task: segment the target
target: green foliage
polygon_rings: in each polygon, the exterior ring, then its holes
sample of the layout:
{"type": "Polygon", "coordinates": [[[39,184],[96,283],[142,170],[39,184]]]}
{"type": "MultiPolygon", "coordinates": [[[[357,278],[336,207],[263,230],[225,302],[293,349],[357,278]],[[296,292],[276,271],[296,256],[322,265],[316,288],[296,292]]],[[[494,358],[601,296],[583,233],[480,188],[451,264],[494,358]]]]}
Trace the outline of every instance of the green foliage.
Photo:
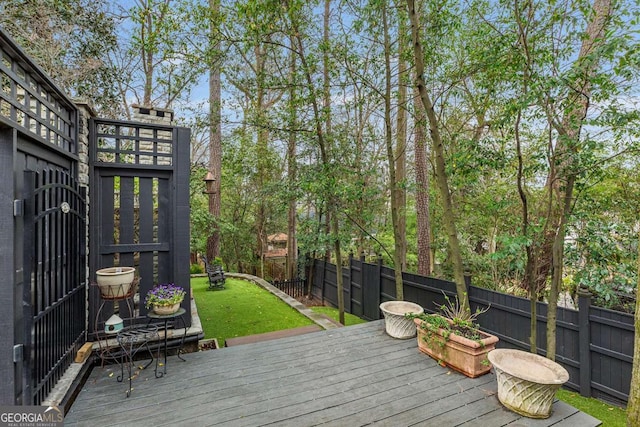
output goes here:
{"type": "Polygon", "coordinates": [[[445,302],[447,303],[441,305],[439,308],[443,316],[451,320],[455,326],[473,329],[477,329],[479,327],[476,323],[477,318],[482,314],[488,311],[489,307],[482,309],[478,309],[472,313],[468,307],[463,307],[460,303],[456,294],[454,301],[452,300],[444,293],[445,302]]]}
{"type": "Polygon", "coordinates": [[[417,315],[409,313],[404,316],[412,319],[417,318],[421,320],[420,328],[428,332],[427,339],[432,340],[433,334],[442,335],[446,340],[452,332],[453,333],[477,341],[481,340],[482,336],[479,332],[480,326],[476,323],[477,317],[486,312],[490,308],[478,309],[473,313],[467,308],[462,307],[456,295],[453,301],[445,293],[444,297],[446,303],[439,306],[440,314],[434,314],[424,313],[417,315]]]}
{"type": "Polygon", "coordinates": [[[567,258],[572,276],[571,284],[574,289],[580,286],[588,288],[594,296],[594,304],[604,307],[632,312],[635,304],[633,297],[637,280],[637,272],[634,255],[637,251],[637,235],[627,224],[603,222],[593,219],[577,225],[580,229],[578,236],[567,249],[567,258]]]}
{"type": "Polygon", "coordinates": [[[209,212],[207,196],[204,194],[205,186],[203,180],[207,172],[205,168],[200,166],[193,166],[190,177],[190,207],[191,211],[190,218],[190,226],[191,230],[190,237],[190,251],[193,253],[206,253],[206,247],[207,239],[214,223],[214,219],[209,212]]]}
{"type": "Polygon", "coordinates": [[[157,0],[139,0],[132,5],[127,12],[129,20],[129,39],[121,44],[124,48],[122,54],[128,62],[139,65],[128,70],[134,78],[142,83],[140,87],[128,85],[129,96],[136,96],[139,104],[170,107],[176,99],[184,98],[205,70],[209,62],[202,59],[204,52],[195,50],[194,45],[199,42],[208,47],[208,39],[202,38],[198,19],[210,14],[201,15],[193,14],[193,9],[198,7],[190,0],[161,1],[157,0]]]}
{"type": "Polygon", "coordinates": [[[204,271],[203,267],[201,265],[197,264],[191,264],[190,267],[190,274],[202,274],[204,271]]]}
{"type": "Polygon", "coordinates": [[[0,24],[54,81],[70,95],[86,99],[102,112],[108,114],[113,110],[118,97],[116,88],[112,82],[118,78],[119,70],[110,65],[109,56],[116,49],[116,21],[107,4],[90,0],[70,0],[68,1],[40,1],[36,2],[10,1],[0,2],[0,24]]]}
{"type": "MultiPolygon", "coordinates": [[[[90,98],[105,115],[118,116],[124,107],[114,103],[119,96],[139,102],[150,89],[152,104],[182,109],[190,98],[192,85],[212,65],[220,65],[225,89],[220,219],[210,216],[202,179],[206,173],[202,159],[194,159],[190,185],[191,221],[191,251],[203,253],[214,225],[221,231],[221,255],[235,271],[257,271],[260,265],[259,237],[286,230],[288,201],[294,198],[298,212],[297,240],[300,253],[321,255],[338,239],[342,248],[369,256],[382,255],[386,264],[392,264],[394,245],[389,211],[381,100],[383,85],[380,60],[384,55],[379,17],[386,2],[332,2],[328,41],[323,39],[322,11],[309,2],[239,2],[223,4],[222,13],[213,15],[207,2],[185,0],[132,2],[118,10],[122,26],[103,2],[74,0],[35,2],[4,1],[0,5],[0,23],[70,95],[90,98]],[[341,235],[333,237],[325,225],[330,208],[336,211],[341,235]],[[326,140],[326,164],[322,158],[316,124],[326,140]],[[296,141],[295,158],[289,160],[286,148],[291,137],[296,141]],[[323,105],[326,64],[330,104],[323,105]],[[286,166],[292,160],[298,175],[290,181],[286,166]],[[317,124],[311,100],[320,101],[317,124]],[[148,72],[153,76],[150,88],[144,86],[148,72]]],[[[554,177],[551,170],[565,159],[553,157],[561,136],[552,124],[561,122],[576,82],[584,77],[584,63],[597,59],[600,66],[586,77],[590,78],[589,109],[577,140],[568,142],[573,149],[571,164],[577,178],[566,246],[565,282],[572,293],[580,284],[593,291],[596,305],[627,309],[623,294],[633,293],[636,284],[637,214],[640,203],[638,161],[640,118],[634,97],[639,80],[636,2],[617,2],[602,45],[580,64],[574,64],[592,8],[592,1],[526,2],[515,8],[511,2],[476,0],[466,3],[428,0],[420,3],[428,85],[441,124],[452,199],[465,267],[475,285],[517,293],[523,280],[527,248],[553,227],[543,217],[559,203],[544,188],[554,177]],[[518,164],[515,147],[517,117],[522,151],[523,190],[529,202],[529,230],[522,231],[522,205],[515,182],[518,164]],[[529,6],[535,17],[521,22],[528,43],[519,40],[516,11],[525,17],[529,6]]],[[[430,217],[437,276],[451,279],[451,263],[439,197],[432,183],[430,217]]],[[[407,270],[416,269],[415,184],[411,172],[407,181],[407,270]]],[[[194,108],[193,128],[204,134],[209,125],[208,108],[203,104],[194,108]]],[[[392,58],[410,43],[399,27],[391,28],[392,58]]],[[[390,22],[407,21],[405,8],[389,8],[390,22]]],[[[391,106],[408,109],[411,133],[415,129],[413,105],[391,106]]],[[[394,78],[394,85],[413,82],[410,73],[394,78]]]]}

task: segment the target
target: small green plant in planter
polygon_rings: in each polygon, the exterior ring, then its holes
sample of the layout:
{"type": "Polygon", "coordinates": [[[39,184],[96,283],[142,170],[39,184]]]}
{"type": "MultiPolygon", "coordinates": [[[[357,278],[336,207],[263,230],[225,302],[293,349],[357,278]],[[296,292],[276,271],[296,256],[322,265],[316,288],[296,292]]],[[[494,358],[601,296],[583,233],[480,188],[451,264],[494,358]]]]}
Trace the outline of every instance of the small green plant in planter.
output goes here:
{"type": "Polygon", "coordinates": [[[418,346],[420,350],[438,361],[438,363],[446,365],[472,378],[488,373],[490,368],[487,358],[487,353],[495,348],[498,338],[480,330],[476,320],[479,315],[485,312],[488,308],[472,313],[468,310],[461,308],[457,299],[453,302],[445,295],[447,303],[439,307],[442,314],[434,314],[410,315],[417,326],[418,338],[418,346]]]}

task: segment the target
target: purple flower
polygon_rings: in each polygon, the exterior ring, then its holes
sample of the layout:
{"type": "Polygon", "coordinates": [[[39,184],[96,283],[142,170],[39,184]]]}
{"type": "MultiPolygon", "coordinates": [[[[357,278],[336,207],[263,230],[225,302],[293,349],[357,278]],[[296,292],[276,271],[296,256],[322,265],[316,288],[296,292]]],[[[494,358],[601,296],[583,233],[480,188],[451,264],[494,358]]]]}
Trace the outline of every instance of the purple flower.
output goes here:
{"type": "Polygon", "coordinates": [[[147,309],[154,305],[173,305],[182,301],[186,294],[184,289],[171,283],[172,284],[158,284],[148,292],[145,298],[145,306],[147,309]]]}

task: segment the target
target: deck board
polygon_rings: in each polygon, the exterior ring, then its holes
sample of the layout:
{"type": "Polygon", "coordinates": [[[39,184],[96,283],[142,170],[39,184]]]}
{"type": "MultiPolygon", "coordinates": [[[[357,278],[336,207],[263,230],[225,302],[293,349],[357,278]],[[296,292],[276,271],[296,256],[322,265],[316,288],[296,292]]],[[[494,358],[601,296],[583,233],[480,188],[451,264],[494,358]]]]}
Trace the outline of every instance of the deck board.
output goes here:
{"type": "Polygon", "coordinates": [[[225,339],[225,346],[228,347],[266,341],[288,337],[300,335],[313,332],[321,331],[322,329],[319,325],[315,324],[311,325],[278,331],[264,333],[225,339]]]}
{"type": "Polygon", "coordinates": [[[115,381],[120,369],[114,366],[96,367],[65,418],[65,426],[155,426],[172,425],[259,426],[263,425],[294,426],[309,426],[323,424],[330,426],[351,426],[373,424],[385,426],[432,425],[448,426],[469,423],[476,425],[578,426],[586,427],[599,425],[598,421],[561,402],[555,402],[553,416],[547,420],[530,420],[505,409],[497,402],[495,377],[492,373],[473,380],[441,366],[417,350],[415,339],[395,340],[385,335],[383,322],[370,323],[185,355],[186,363],[173,356],[168,359],[166,377],[156,379],[152,367],[142,371],[134,378],[132,396],[126,399],[127,384],[115,381]]]}

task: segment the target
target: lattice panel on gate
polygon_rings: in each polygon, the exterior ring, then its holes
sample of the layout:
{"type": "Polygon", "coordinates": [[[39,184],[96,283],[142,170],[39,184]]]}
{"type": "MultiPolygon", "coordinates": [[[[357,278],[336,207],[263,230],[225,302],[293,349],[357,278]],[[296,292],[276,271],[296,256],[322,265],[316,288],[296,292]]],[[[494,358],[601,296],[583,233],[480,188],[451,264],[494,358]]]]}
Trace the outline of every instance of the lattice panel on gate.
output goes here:
{"type": "Polygon", "coordinates": [[[102,163],[110,163],[122,165],[151,166],[165,166],[169,168],[173,165],[174,147],[174,134],[172,126],[145,125],[138,123],[130,123],[118,121],[101,120],[95,127],[97,144],[96,151],[96,161],[102,163]]]}

